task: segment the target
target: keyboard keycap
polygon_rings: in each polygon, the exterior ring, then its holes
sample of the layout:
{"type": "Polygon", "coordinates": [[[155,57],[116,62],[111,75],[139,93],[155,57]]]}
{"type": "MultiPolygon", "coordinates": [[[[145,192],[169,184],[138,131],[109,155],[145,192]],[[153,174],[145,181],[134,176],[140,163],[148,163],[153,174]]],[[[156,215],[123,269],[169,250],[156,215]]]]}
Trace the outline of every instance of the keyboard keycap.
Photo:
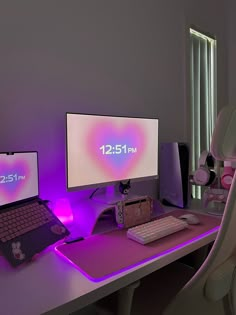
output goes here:
{"type": "Polygon", "coordinates": [[[143,245],[149,243],[166,236],[175,233],[188,227],[187,221],[183,221],[172,216],[168,216],[163,218],[148,222],[128,229],[127,232],[127,237],[143,245]]]}
{"type": "Polygon", "coordinates": [[[53,219],[53,215],[42,205],[37,202],[17,208],[11,208],[6,212],[0,214],[0,241],[5,242],[9,240],[13,239],[17,236],[22,235],[39,227],[49,222],[53,219]]]}

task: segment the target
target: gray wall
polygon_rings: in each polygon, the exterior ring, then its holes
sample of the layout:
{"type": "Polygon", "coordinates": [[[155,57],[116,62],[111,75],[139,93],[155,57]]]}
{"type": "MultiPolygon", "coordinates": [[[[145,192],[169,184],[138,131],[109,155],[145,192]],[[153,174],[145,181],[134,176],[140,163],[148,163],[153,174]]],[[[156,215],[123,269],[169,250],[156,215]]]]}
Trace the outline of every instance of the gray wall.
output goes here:
{"type": "Polygon", "coordinates": [[[228,25],[229,29],[228,42],[228,61],[229,65],[228,70],[229,83],[228,88],[229,100],[228,104],[231,105],[236,106],[236,81],[235,77],[236,69],[236,39],[235,35],[236,25],[235,13],[236,11],[236,2],[233,0],[229,0],[230,6],[229,4],[228,17],[228,25]]]}
{"type": "MultiPolygon", "coordinates": [[[[43,198],[55,199],[67,196],[73,199],[76,193],[66,193],[65,168],[65,111],[90,113],[155,117],[160,118],[160,141],[187,141],[186,135],[188,100],[188,28],[190,24],[196,25],[199,29],[215,34],[218,40],[218,73],[219,87],[218,94],[219,106],[225,105],[227,80],[225,43],[226,33],[224,9],[224,1],[202,0],[145,0],[108,1],[103,0],[65,1],[21,1],[13,0],[0,3],[0,14],[0,151],[35,150],[39,151],[41,194],[43,198]]],[[[157,190],[155,181],[145,186],[148,191],[143,192],[155,194],[157,190]]],[[[135,189],[142,190],[140,185],[135,189]]]]}

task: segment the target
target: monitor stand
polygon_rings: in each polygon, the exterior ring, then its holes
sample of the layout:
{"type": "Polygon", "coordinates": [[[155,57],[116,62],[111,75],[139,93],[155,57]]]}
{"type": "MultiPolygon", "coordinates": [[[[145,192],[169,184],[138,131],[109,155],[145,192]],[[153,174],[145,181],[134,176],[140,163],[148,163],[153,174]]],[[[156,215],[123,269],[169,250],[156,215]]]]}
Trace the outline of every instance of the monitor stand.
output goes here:
{"type": "MultiPolygon", "coordinates": [[[[100,194],[95,192],[90,198],[79,201],[73,209],[74,219],[74,224],[80,232],[81,236],[85,237],[93,234],[96,225],[98,221],[106,225],[106,220],[101,219],[105,217],[105,213],[113,213],[114,215],[116,205],[119,201],[126,200],[136,197],[141,197],[136,195],[136,196],[128,194],[129,195],[123,195],[117,191],[115,186],[111,186],[104,188],[100,194]]],[[[113,228],[114,230],[114,223],[113,228]]]]}
{"type": "Polygon", "coordinates": [[[92,199],[93,200],[96,202],[98,202],[107,205],[114,205],[114,206],[120,201],[127,200],[136,196],[128,194],[126,195],[122,194],[118,191],[116,190],[116,186],[107,186],[103,192],[99,194],[99,193],[93,196],[92,199]]]}
{"type": "Polygon", "coordinates": [[[109,213],[113,213],[114,210],[115,212],[115,205],[110,205],[99,202],[97,202],[92,199],[86,199],[78,201],[74,207],[73,205],[74,223],[74,230],[80,231],[79,232],[80,236],[85,237],[90,236],[94,231],[96,224],[100,221],[106,225],[108,225],[104,222],[108,220],[101,220],[101,219],[106,212],[109,213]]]}

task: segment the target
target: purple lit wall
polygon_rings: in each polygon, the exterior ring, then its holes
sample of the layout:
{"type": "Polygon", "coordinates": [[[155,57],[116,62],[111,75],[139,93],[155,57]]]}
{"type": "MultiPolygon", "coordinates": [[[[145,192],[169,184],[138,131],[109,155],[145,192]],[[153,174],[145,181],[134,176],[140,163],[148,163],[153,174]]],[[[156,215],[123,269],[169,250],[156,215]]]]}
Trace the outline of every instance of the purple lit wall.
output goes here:
{"type": "MultiPolygon", "coordinates": [[[[71,2],[57,1],[57,6],[52,2],[25,2],[15,0],[1,4],[0,14],[1,36],[0,46],[1,54],[0,83],[0,151],[38,150],[39,154],[40,180],[41,197],[52,200],[53,205],[58,204],[58,200],[68,200],[73,204],[76,200],[90,195],[91,191],[66,193],[65,162],[65,111],[112,115],[158,117],[160,121],[160,142],[169,141],[186,141],[186,59],[186,32],[188,24],[194,24],[216,35],[223,41],[226,31],[222,1],[145,1],[95,1],[71,2]],[[205,15],[201,13],[204,4],[205,15]]],[[[222,70],[225,58],[224,45],[221,41],[218,50],[219,65],[218,72],[220,90],[219,94],[220,104],[225,102],[226,84],[225,74],[222,70]]],[[[152,181],[146,184],[138,183],[133,186],[134,191],[150,194],[155,197],[157,193],[157,183],[152,181]]]]}

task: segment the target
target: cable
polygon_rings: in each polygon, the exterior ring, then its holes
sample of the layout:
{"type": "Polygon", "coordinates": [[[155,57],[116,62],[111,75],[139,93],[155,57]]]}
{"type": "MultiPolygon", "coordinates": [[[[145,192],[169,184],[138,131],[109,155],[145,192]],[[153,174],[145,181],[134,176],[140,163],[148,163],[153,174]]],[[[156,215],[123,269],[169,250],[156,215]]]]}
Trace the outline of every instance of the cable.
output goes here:
{"type": "Polygon", "coordinates": [[[101,188],[99,187],[95,189],[89,197],[89,199],[93,199],[92,198],[96,192],[101,188]]]}

